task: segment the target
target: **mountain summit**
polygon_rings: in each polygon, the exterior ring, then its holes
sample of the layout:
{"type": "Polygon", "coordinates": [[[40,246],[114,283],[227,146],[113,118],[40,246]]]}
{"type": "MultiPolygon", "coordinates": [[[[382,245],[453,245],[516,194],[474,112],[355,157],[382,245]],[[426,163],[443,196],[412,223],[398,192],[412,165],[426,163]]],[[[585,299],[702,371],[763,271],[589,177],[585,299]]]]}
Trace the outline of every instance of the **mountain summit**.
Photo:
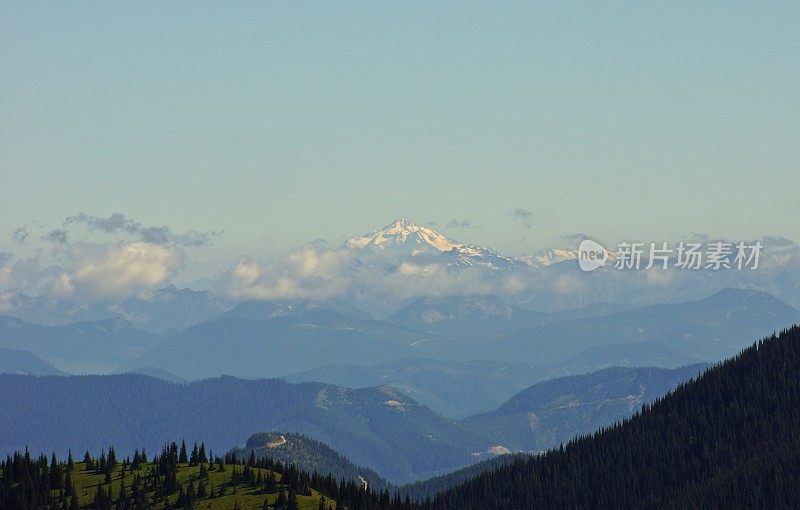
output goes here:
{"type": "Polygon", "coordinates": [[[421,226],[406,219],[397,219],[392,223],[378,230],[360,237],[352,238],[345,243],[348,248],[363,250],[372,250],[395,253],[400,256],[443,256],[449,258],[448,263],[452,265],[467,266],[480,266],[497,269],[529,265],[524,260],[500,255],[489,248],[474,246],[458,243],[449,239],[444,235],[429,228],[421,226]]]}
{"type": "Polygon", "coordinates": [[[347,246],[353,248],[364,248],[370,246],[384,248],[394,245],[403,245],[407,243],[412,243],[430,246],[441,252],[445,252],[464,246],[451,241],[441,234],[431,229],[420,226],[413,222],[406,219],[397,219],[392,223],[370,234],[348,240],[347,246]]]}

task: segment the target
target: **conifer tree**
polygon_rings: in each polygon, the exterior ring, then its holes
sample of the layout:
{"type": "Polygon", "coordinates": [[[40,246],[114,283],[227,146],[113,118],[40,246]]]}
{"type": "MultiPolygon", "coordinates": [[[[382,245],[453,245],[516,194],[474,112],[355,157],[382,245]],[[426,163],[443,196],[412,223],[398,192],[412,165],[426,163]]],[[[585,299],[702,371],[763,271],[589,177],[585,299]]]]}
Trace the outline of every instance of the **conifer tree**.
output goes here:
{"type": "Polygon", "coordinates": [[[199,455],[197,443],[195,441],[190,457],[190,461],[189,459],[190,466],[196,466],[198,462],[199,455]]]}
{"type": "Polygon", "coordinates": [[[185,445],[185,440],[182,440],[182,442],[178,459],[178,463],[188,463],[186,444],[185,445]]]}
{"type": "Polygon", "coordinates": [[[114,449],[112,445],[108,451],[108,460],[109,468],[110,470],[114,470],[117,464],[116,454],[114,449]]]}
{"type": "Polygon", "coordinates": [[[287,501],[287,510],[299,510],[297,496],[294,489],[294,485],[290,485],[289,490],[287,501]]]}
{"type": "Polygon", "coordinates": [[[199,459],[198,459],[200,463],[208,463],[209,461],[208,457],[206,455],[206,450],[203,442],[202,441],[200,446],[199,453],[199,459]]]}

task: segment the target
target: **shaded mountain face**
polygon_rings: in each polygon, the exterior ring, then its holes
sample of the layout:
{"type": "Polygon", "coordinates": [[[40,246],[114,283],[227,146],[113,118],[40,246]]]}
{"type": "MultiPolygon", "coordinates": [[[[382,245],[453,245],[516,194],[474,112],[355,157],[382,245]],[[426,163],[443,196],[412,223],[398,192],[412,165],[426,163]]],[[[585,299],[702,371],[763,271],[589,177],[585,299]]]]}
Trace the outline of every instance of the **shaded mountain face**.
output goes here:
{"type": "Polygon", "coordinates": [[[369,365],[390,359],[408,358],[413,352],[413,343],[426,341],[430,336],[409,331],[387,323],[354,319],[328,309],[313,309],[305,313],[292,313],[265,320],[252,320],[235,317],[223,317],[195,326],[169,338],[131,362],[127,368],[152,367],[170,371],[186,379],[192,379],[227,374],[249,377],[272,377],[281,376],[330,363],[347,363],[369,365]]]}
{"type": "Polygon", "coordinates": [[[197,291],[190,289],[169,286],[154,291],[145,298],[133,297],[118,303],[79,303],[68,300],[51,298],[46,296],[26,296],[18,293],[6,304],[10,314],[28,322],[49,325],[64,325],[77,322],[93,322],[113,320],[124,320],[139,329],[157,333],[177,331],[206,320],[223,312],[232,306],[226,300],[208,291],[197,291]]]}
{"type": "Polygon", "coordinates": [[[42,358],[59,369],[71,373],[97,373],[108,372],[122,364],[128,362],[157,344],[159,339],[156,335],[142,331],[121,320],[111,320],[95,322],[81,322],[59,326],[46,326],[28,323],[19,319],[0,316],[0,347],[4,348],[28,351],[42,358]]]}
{"type": "MultiPolygon", "coordinates": [[[[366,367],[403,360],[422,359],[464,363],[479,360],[527,365],[544,369],[550,376],[583,373],[615,365],[674,367],[692,363],[718,361],[744,347],[748,339],[783,327],[800,318],[798,311],[767,294],[756,291],[730,289],[698,301],[630,309],[605,316],[558,320],[482,298],[424,300],[387,321],[362,320],[348,308],[317,303],[312,306],[301,303],[288,308],[281,304],[261,302],[245,303],[219,318],[200,324],[169,338],[127,365],[126,369],[152,367],[173,372],[186,380],[230,373],[247,377],[277,377],[334,365],[366,367]],[[429,327],[453,330],[459,328],[479,330],[483,324],[494,324],[490,329],[507,328],[505,332],[455,335],[420,332],[429,327]],[[532,320],[533,326],[522,326],[532,320]]],[[[445,381],[458,379],[447,375],[439,392],[433,382],[423,382],[424,377],[401,375],[384,367],[376,372],[389,377],[387,381],[422,398],[448,414],[477,409],[477,399],[464,405],[441,406],[461,393],[445,381]]],[[[334,380],[334,372],[321,378],[356,386],[363,386],[353,375],[334,380]]],[[[429,370],[432,377],[443,369],[429,370]]],[[[475,393],[489,397],[486,391],[475,393]]]]}
{"type": "Polygon", "coordinates": [[[18,374],[27,375],[67,375],[39,357],[25,351],[0,348],[0,373],[18,374]]]}
{"type": "Polygon", "coordinates": [[[294,466],[309,473],[329,474],[339,480],[343,479],[361,485],[362,480],[366,480],[371,489],[386,489],[390,484],[381,476],[373,470],[355,464],[326,444],[301,434],[273,432],[262,432],[251,435],[248,439],[244,447],[233,448],[230,452],[236,455],[237,459],[249,459],[251,454],[255,455],[256,459],[267,458],[294,466]]]}
{"type": "Polygon", "coordinates": [[[226,377],[185,384],[176,384],[145,376],[128,374],[111,376],[43,377],[0,375],[0,409],[15,409],[0,420],[0,451],[25,450],[50,452],[54,447],[64,456],[66,449],[95,451],[113,444],[119,455],[126,455],[140,447],[154,453],[166,441],[182,436],[202,441],[213,451],[222,453],[237,444],[243,444],[255,430],[278,430],[302,433],[328,444],[357,464],[374,469],[393,481],[401,482],[455,469],[474,461],[470,453],[479,447],[479,441],[452,421],[442,417],[391,388],[385,387],[356,390],[318,383],[290,384],[280,380],[244,380],[226,377]],[[40,423],[41,427],[30,428],[29,423],[40,423]]]}
{"type": "Polygon", "coordinates": [[[418,346],[431,357],[442,357],[455,352],[464,359],[478,358],[500,360],[512,359],[540,366],[568,366],[573,370],[585,371],[619,364],[629,350],[632,343],[639,343],[633,363],[650,365],[661,364],[666,352],[674,352],[676,357],[670,366],[676,366],[687,362],[718,361],[734,354],[748,345],[750,339],[765,335],[794,323],[800,316],[799,311],[768,294],[758,291],[738,289],[726,289],[707,298],[683,303],[655,305],[627,310],[606,316],[560,321],[490,338],[461,340],[457,344],[446,339],[438,339],[418,346]],[[587,364],[583,366],[574,360],[590,349],[597,349],[603,347],[599,352],[608,358],[583,356],[587,364]]]}
{"type": "Polygon", "coordinates": [[[494,411],[466,418],[460,422],[465,428],[475,431],[483,431],[491,442],[504,446],[512,451],[529,451],[536,452],[551,448],[580,434],[587,434],[632,414],[648,403],[672,390],[682,383],[703,373],[708,365],[698,364],[675,369],[614,367],[589,374],[553,379],[533,385],[514,396],[494,411]]]}
{"type": "MultiPolygon", "coordinates": [[[[559,440],[626,418],[644,402],[696,373],[693,368],[668,371],[653,369],[614,369],[583,377],[560,379],[529,388],[495,411],[457,421],[445,418],[389,386],[355,389],[320,383],[291,384],[277,379],[246,380],[227,377],[180,384],[141,375],[128,374],[108,376],[44,377],[0,375],[0,409],[15,409],[0,420],[0,452],[23,449],[27,445],[33,452],[50,451],[54,445],[79,451],[99,449],[113,443],[121,456],[143,447],[152,452],[171,439],[184,436],[204,443],[215,452],[222,452],[250,437],[254,430],[282,431],[303,434],[329,445],[357,465],[368,467],[396,484],[449,472],[513,449],[541,449],[556,446],[559,440]],[[538,417],[532,427],[531,413],[538,417]],[[40,423],[33,429],[25,424],[40,423]]],[[[322,458],[308,462],[327,462],[322,458]]]]}
{"type": "Polygon", "coordinates": [[[232,304],[227,300],[209,291],[198,291],[186,288],[177,288],[172,285],[153,292],[147,299],[141,298],[131,298],[122,303],[118,308],[119,316],[135,326],[146,331],[161,332],[177,331],[205,321],[230,308],[232,304]]]}
{"type": "Polygon", "coordinates": [[[421,298],[390,316],[388,322],[422,332],[450,336],[464,337],[469,336],[489,336],[511,331],[519,330],[543,324],[550,319],[549,314],[527,310],[506,303],[496,297],[482,296],[450,296],[421,298]]]}
{"type": "Polygon", "coordinates": [[[555,376],[560,373],[554,370],[536,367],[521,363],[511,363],[492,361],[451,361],[427,359],[413,359],[393,361],[369,366],[360,366],[348,364],[328,365],[286,376],[289,382],[320,381],[355,388],[362,388],[381,385],[391,386],[437,412],[450,418],[458,418],[495,409],[517,392],[535,383],[555,376]]]}

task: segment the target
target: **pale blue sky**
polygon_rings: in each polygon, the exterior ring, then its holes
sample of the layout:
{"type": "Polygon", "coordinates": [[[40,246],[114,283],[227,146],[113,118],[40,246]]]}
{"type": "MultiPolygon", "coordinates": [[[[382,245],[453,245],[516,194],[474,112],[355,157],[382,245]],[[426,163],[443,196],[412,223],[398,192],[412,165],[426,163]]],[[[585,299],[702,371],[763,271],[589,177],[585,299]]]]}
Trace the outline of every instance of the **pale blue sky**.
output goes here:
{"type": "Polygon", "coordinates": [[[523,253],[556,243],[558,235],[585,232],[599,239],[675,239],[693,231],[739,239],[778,234],[800,241],[800,5],[796,2],[699,2],[471,3],[340,3],[58,2],[3,2],[0,7],[0,234],[5,238],[18,226],[36,219],[53,228],[78,211],[102,217],[118,211],[147,225],[167,225],[177,230],[225,230],[214,246],[195,259],[211,266],[239,255],[263,256],[279,253],[308,240],[363,233],[401,216],[432,223],[456,239],[491,246],[508,253],[523,253]],[[532,210],[530,229],[511,219],[510,209],[532,210]],[[470,220],[472,228],[443,228],[452,219],[470,220]]]}

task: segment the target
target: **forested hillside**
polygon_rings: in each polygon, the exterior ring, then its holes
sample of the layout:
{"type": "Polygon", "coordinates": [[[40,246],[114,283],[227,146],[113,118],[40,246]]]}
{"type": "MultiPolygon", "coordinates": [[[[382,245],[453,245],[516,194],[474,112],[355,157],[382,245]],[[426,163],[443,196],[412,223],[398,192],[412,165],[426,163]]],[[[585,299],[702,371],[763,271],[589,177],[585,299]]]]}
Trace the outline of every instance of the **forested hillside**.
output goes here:
{"type": "Polygon", "coordinates": [[[0,409],[14,409],[13,413],[0,412],[0,453],[30,448],[34,453],[55,451],[62,456],[70,446],[75,450],[96,449],[112,444],[124,453],[142,447],[152,450],[173,437],[194,437],[220,453],[241,444],[256,431],[281,430],[306,434],[328,444],[357,464],[375,469],[390,480],[401,483],[456,469],[472,462],[471,452],[479,451],[483,444],[455,421],[446,419],[389,387],[353,390],[322,383],[291,384],[277,379],[246,380],[224,377],[183,384],[132,374],[104,376],[40,377],[0,374],[0,409]]]}
{"type": "MultiPolygon", "coordinates": [[[[701,371],[699,366],[675,369],[633,368],[612,368],[592,374],[557,379],[529,387],[496,410],[459,421],[447,419],[392,388],[384,386],[354,390],[329,384],[315,383],[292,384],[276,379],[245,380],[225,377],[181,384],[136,374],[102,376],[44,377],[0,375],[0,409],[15,409],[14,413],[0,414],[0,451],[15,451],[28,447],[36,453],[54,450],[63,455],[67,448],[95,450],[110,443],[126,453],[138,447],[155,448],[171,437],[196,437],[217,451],[227,451],[259,431],[283,431],[303,434],[328,445],[357,465],[370,468],[393,483],[403,483],[443,474],[506,451],[541,451],[631,415],[642,403],[649,402],[701,371]]],[[[284,458],[312,470],[317,467],[303,461],[311,458],[303,452],[300,457],[284,458]]]]}
{"type": "Polygon", "coordinates": [[[796,326],[760,342],[654,403],[624,423],[572,442],[563,448],[483,474],[436,497],[433,502],[423,505],[427,510],[462,509],[558,508],[652,508],[656,507],[757,508],[796,508],[800,506],[800,327],[796,326]]]}
{"type": "Polygon", "coordinates": [[[410,508],[410,501],[390,500],[388,492],[376,492],[360,484],[304,471],[269,459],[239,458],[232,454],[216,458],[201,444],[189,449],[184,442],[179,446],[174,442],[163,447],[160,454],[149,459],[146,451],[137,449],[131,457],[119,458],[112,446],[95,458],[87,451],[78,459],[69,453],[66,459],[57,459],[56,455],[33,457],[27,452],[17,452],[0,462],[0,510],[80,509],[97,510],[181,509],[186,510],[201,508],[215,510],[313,510],[389,508],[399,510],[410,508]]]}
{"type": "Polygon", "coordinates": [[[366,482],[372,489],[385,489],[389,487],[388,482],[376,472],[370,469],[356,465],[327,445],[300,434],[269,432],[255,433],[248,439],[245,446],[232,449],[229,453],[239,458],[248,458],[253,454],[256,459],[266,459],[292,465],[304,471],[330,474],[336,478],[357,482],[366,482]]]}

